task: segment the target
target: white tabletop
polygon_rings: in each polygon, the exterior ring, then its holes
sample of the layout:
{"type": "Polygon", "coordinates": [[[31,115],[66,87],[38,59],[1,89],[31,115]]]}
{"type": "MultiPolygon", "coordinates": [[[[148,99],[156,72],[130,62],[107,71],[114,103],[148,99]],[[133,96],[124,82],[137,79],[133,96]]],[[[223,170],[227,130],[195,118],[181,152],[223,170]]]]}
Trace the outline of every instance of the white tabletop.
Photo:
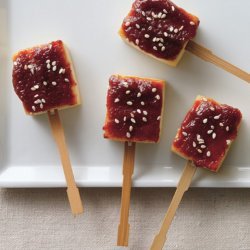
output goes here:
{"type": "MultiPolygon", "coordinates": [[[[71,215],[64,189],[0,189],[0,250],[32,250],[36,249],[57,250],[116,250],[121,248],[116,247],[117,227],[119,219],[120,199],[120,188],[111,188],[109,189],[81,189],[81,194],[84,201],[85,213],[75,218],[71,215]]],[[[249,210],[250,206],[250,189],[201,189],[195,188],[189,190],[184,197],[170,230],[167,243],[164,249],[170,250],[174,249],[183,250],[233,250],[237,249],[244,250],[250,249],[250,228],[249,224],[250,218],[249,210]]],[[[130,215],[130,227],[129,250],[144,250],[149,249],[154,235],[159,228],[160,223],[164,216],[166,210],[173,195],[174,189],[163,188],[155,189],[144,189],[134,188],[132,192],[132,197],[130,215]]]]}

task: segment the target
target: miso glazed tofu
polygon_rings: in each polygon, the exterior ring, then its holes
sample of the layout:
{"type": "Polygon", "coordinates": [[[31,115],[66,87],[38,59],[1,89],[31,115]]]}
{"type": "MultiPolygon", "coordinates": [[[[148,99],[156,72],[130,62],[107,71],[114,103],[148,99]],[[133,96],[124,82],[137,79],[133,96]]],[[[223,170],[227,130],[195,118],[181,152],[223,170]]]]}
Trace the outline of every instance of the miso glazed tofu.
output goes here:
{"type": "Polygon", "coordinates": [[[169,0],[135,0],[129,13],[125,18],[119,31],[121,38],[136,48],[150,56],[155,58],[171,66],[176,66],[183,54],[188,41],[194,38],[199,24],[199,19],[195,16],[187,12],[183,9],[177,6],[169,0]]]}
{"type": "Polygon", "coordinates": [[[232,143],[237,138],[237,134],[242,118],[241,112],[237,109],[227,105],[218,103],[212,99],[200,96],[198,96],[195,101],[192,107],[189,111],[184,119],[172,145],[172,150],[184,158],[193,162],[195,166],[205,168],[217,172],[223,162],[232,143]]]}
{"type": "Polygon", "coordinates": [[[121,141],[142,142],[150,142],[154,143],[159,141],[162,121],[162,117],[164,105],[165,86],[165,82],[161,80],[128,76],[112,75],[109,80],[109,87],[107,95],[107,110],[105,124],[103,128],[104,130],[104,137],[109,139],[121,141]]]}
{"type": "Polygon", "coordinates": [[[14,90],[22,102],[26,113],[30,115],[44,113],[51,110],[68,108],[80,104],[80,98],[76,79],[70,57],[62,41],[58,40],[50,43],[34,47],[20,51],[13,56],[13,80],[14,90]]]}

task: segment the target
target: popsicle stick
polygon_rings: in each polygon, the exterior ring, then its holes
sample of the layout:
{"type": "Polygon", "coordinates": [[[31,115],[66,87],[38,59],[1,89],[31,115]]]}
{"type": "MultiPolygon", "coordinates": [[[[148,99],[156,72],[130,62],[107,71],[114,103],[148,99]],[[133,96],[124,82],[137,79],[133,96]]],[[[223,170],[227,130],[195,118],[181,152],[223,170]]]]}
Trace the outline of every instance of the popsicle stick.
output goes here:
{"type": "Polygon", "coordinates": [[[155,237],[151,247],[151,250],[158,250],[162,249],[165,243],[167,235],[167,233],[169,229],[176,212],[177,209],[181,201],[184,194],[188,189],[190,185],[192,179],[194,175],[197,168],[189,161],[188,161],[185,167],[177,187],[176,191],[163,221],[160,231],[155,237]]]}
{"type": "Polygon", "coordinates": [[[48,111],[48,116],[52,131],[54,137],[59,151],[63,168],[66,181],[67,185],[67,193],[71,209],[73,214],[76,215],[80,214],[83,212],[83,208],[79,190],[76,185],[71,165],[65,139],[63,127],[60,120],[59,114],[57,110],[53,111],[48,111]]]}
{"type": "Polygon", "coordinates": [[[204,60],[213,64],[238,77],[243,80],[249,83],[250,83],[250,74],[233,65],[226,61],[213,54],[212,51],[211,51],[204,47],[200,45],[193,41],[189,41],[186,47],[186,50],[199,57],[204,60]]]}
{"type": "Polygon", "coordinates": [[[131,185],[132,181],[132,177],[134,169],[134,165],[135,153],[136,143],[132,142],[125,142],[124,154],[123,167],[123,180],[122,193],[121,202],[120,219],[120,223],[118,229],[118,234],[117,245],[120,246],[128,246],[129,228],[130,226],[128,222],[129,213],[130,201],[131,185]]]}

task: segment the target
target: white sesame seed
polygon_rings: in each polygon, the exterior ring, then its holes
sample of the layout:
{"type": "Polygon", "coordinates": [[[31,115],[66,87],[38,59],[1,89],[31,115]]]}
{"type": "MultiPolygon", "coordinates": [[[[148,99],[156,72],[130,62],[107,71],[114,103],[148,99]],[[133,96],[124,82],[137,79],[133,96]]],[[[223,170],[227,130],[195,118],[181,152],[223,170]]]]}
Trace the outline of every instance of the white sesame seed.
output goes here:
{"type": "Polygon", "coordinates": [[[53,66],[52,70],[55,71],[56,71],[57,67],[58,66],[53,66]]]}
{"type": "Polygon", "coordinates": [[[198,152],[201,153],[202,153],[202,150],[201,149],[197,149],[198,152]]]}
{"type": "Polygon", "coordinates": [[[119,120],[117,119],[115,119],[115,123],[119,124],[119,120]]]}
{"type": "Polygon", "coordinates": [[[190,21],[190,25],[194,25],[196,24],[192,21],[190,21]]]}
{"type": "Polygon", "coordinates": [[[206,117],[204,120],[203,118],[203,123],[206,124],[208,120],[206,117]]]}
{"type": "Polygon", "coordinates": [[[137,46],[139,43],[139,39],[136,39],[135,42],[137,46]]]}
{"type": "Polygon", "coordinates": [[[41,102],[40,98],[39,100],[38,98],[35,102],[34,100],[34,104],[40,104],[41,102]]]}
{"type": "Polygon", "coordinates": [[[171,33],[174,29],[172,25],[169,30],[170,30],[171,33]]]}
{"type": "Polygon", "coordinates": [[[220,114],[216,116],[214,116],[214,119],[217,120],[220,118],[221,114],[220,114]]]}
{"type": "Polygon", "coordinates": [[[227,126],[226,129],[226,131],[229,131],[229,126],[227,126]]]}
{"type": "Polygon", "coordinates": [[[140,29],[140,25],[138,24],[135,25],[137,29],[140,29]]]}
{"type": "Polygon", "coordinates": [[[47,84],[47,82],[45,81],[43,81],[43,85],[46,86],[47,84]]]}
{"type": "Polygon", "coordinates": [[[156,42],[157,38],[155,37],[151,40],[154,42],[156,42]]]}
{"type": "Polygon", "coordinates": [[[127,119],[126,115],[125,117],[124,115],[123,121],[125,122],[127,119]]]}
{"type": "Polygon", "coordinates": [[[231,140],[226,140],[227,145],[229,145],[231,142],[231,140]]]}
{"type": "Polygon", "coordinates": [[[159,18],[161,18],[162,14],[160,11],[157,16],[159,18]]]}
{"type": "Polygon", "coordinates": [[[174,33],[178,33],[179,30],[176,28],[174,29],[174,33]]]}
{"type": "Polygon", "coordinates": [[[45,99],[41,98],[43,99],[41,99],[42,103],[46,103],[45,99]]]}
{"type": "Polygon", "coordinates": [[[206,148],[206,145],[202,145],[200,146],[202,149],[206,148]]]}
{"type": "Polygon", "coordinates": [[[145,117],[142,118],[143,122],[147,122],[147,118],[145,117]]]}
{"type": "Polygon", "coordinates": [[[204,140],[199,140],[198,143],[200,144],[204,144],[204,140]]]}
{"type": "Polygon", "coordinates": [[[166,32],[164,32],[164,36],[167,37],[168,37],[168,33],[166,32]]]}
{"type": "Polygon", "coordinates": [[[34,73],[34,68],[31,68],[30,70],[33,75],[34,73]]]}
{"type": "Polygon", "coordinates": [[[223,123],[219,123],[219,126],[222,127],[225,125],[223,123]]]}
{"type": "Polygon", "coordinates": [[[130,22],[126,22],[125,25],[125,26],[129,26],[130,24],[130,22]]]}
{"type": "Polygon", "coordinates": [[[161,118],[161,116],[159,116],[158,115],[157,120],[160,120],[161,118]]]}
{"type": "Polygon", "coordinates": [[[26,66],[25,64],[24,69],[27,70],[28,68],[27,64],[26,66]]]}
{"type": "Polygon", "coordinates": [[[153,19],[149,17],[145,18],[149,21],[151,21],[153,19]]]}
{"type": "Polygon", "coordinates": [[[129,126],[129,131],[132,132],[133,130],[133,126],[129,126]]]}
{"type": "Polygon", "coordinates": [[[137,94],[138,99],[140,96],[141,98],[141,93],[139,91],[137,94]]]}
{"type": "Polygon", "coordinates": [[[132,91],[128,90],[124,93],[129,94],[130,94],[130,92],[132,91]]]}
{"type": "Polygon", "coordinates": [[[150,26],[149,25],[148,30],[152,30],[152,28],[154,27],[150,26]]]}
{"type": "Polygon", "coordinates": [[[34,98],[38,97],[40,95],[37,94],[33,96],[35,97],[34,98]]]}
{"type": "Polygon", "coordinates": [[[211,129],[214,129],[215,128],[212,124],[211,127],[211,129]]]}
{"type": "Polygon", "coordinates": [[[189,135],[184,131],[181,133],[185,136],[189,135]]]}
{"type": "Polygon", "coordinates": [[[184,27],[185,26],[181,26],[179,29],[180,32],[184,27]]]}
{"type": "Polygon", "coordinates": [[[214,107],[210,107],[210,110],[213,111],[216,109],[214,107]]]}
{"type": "Polygon", "coordinates": [[[166,18],[166,14],[162,14],[161,18],[163,19],[166,18]]]}
{"type": "Polygon", "coordinates": [[[130,116],[134,118],[135,117],[133,113],[130,113],[130,116]]]}
{"type": "Polygon", "coordinates": [[[61,68],[60,67],[59,74],[64,74],[65,73],[65,69],[61,68]]]}
{"type": "Polygon", "coordinates": [[[141,12],[144,17],[146,15],[145,11],[143,11],[141,12]]]}
{"type": "Polygon", "coordinates": [[[143,112],[144,115],[148,115],[148,113],[145,109],[143,112]]]}
{"type": "Polygon", "coordinates": [[[171,7],[172,11],[175,11],[175,7],[172,5],[171,7]]]}
{"type": "Polygon", "coordinates": [[[157,89],[156,88],[152,88],[152,91],[153,93],[157,91],[157,89]]]}
{"type": "Polygon", "coordinates": [[[134,104],[130,101],[127,101],[127,105],[131,105],[130,106],[134,104]]]}
{"type": "Polygon", "coordinates": [[[42,102],[40,105],[40,109],[43,109],[44,106],[42,102]]]}
{"type": "Polygon", "coordinates": [[[213,139],[217,138],[216,137],[216,133],[213,133],[212,136],[213,139]]]}
{"type": "Polygon", "coordinates": [[[135,119],[133,118],[130,119],[132,123],[136,123],[135,119]]]}
{"type": "Polygon", "coordinates": [[[194,140],[193,142],[193,146],[195,149],[196,145],[196,142],[194,140]]]}
{"type": "Polygon", "coordinates": [[[67,78],[64,79],[65,82],[69,82],[69,79],[67,78]]]}
{"type": "Polygon", "coordinates": [[[196,135],[197,139],[198,140],[202,139],[201,138],[200,134],[198,134],[196,135]]]}
{"type": "Polygon", "coordinates": [[[48,48],[49,47],[50,50],[52,48],[52,44],[49,44],[48,48]]]}
{"type": "Polygon", "coordinates": [[[168,13],[166,9],[163,9],[163,12],[167,14],[168,13]]]}
{"type": "Polygon", "coordinates": [[[156,46],[153,46],[153,49],[157,51],[158,50],[156,46]]]}
{"type": "Polygon", "coordinates": [[[145,34],[144,36],[145,38],[149,38],[151,36],[149,34],[145,34]]]}
{"type": "Polygon", "coordinates": [[[47,69],[50,69],[51,68],[50,64],[47,64],[47,69]]]}
{"type": "Polygon", "coordinates": [[[15,60],[13,64],[15,66],[17,66],[18,64],[15,60]]]}
{"type": "Polygon", "coordinates": [[[28,65],[28,68],[31,69],[33,68],[33,65],[29,64],[31,65],[28,65]]]}
{"type": "Polygon", "coordinates": [[[213,132],[213,130],[209,130],[208,129],[207,134],[212,134],[213,132]]]}
{"type": "Polygon", "coordinates": [[[39,89],[39,85],[35,85],[34,87],[35,89],[39,89]]]}
{"type": "Polygon", "coordinates": [[[35,111],[36,109],[36,107],[34,106],[32,106],[32,110],[35,111]]]}
{"type": "Polygon", "coordinates": [[[124,81],[123,80],[122,85],[126,88],[128,88],[128,83],[124,81]]]}
{"type": "Polygon", "coordinates": [[[211,152],[209,151],[208,150],[206,154],[208,158],[209,157],[211,156],[211,152]]]}
{"type": "Polygon", "coordinates": [[[57,84],[54,80],[52,83],[53,86],[56,86],[57,84]]]}
{"type": "Polygon", "coordinates": [[[34,91],[37,89],[33,87],[32,88],[31,86],[31,90],[34,91]]]}
{"type": "Polygon", "coordinates": [[[165,51],[165,47],[164,45],[161,49],[161,51],[165,51]]]}
{"type": "Polygon", "coordinates": [[[118,103],[120,101],[119,98],[116,98],[114,101],[114,103],[118,103]]]}
{"type": "Polygon", "coordinates": [[[145,104],[145,102],[142,101],[141,104],[143,107],[145,104]]]}
{"type": "Polygon", "coordinates": [[[53,61],[52,64],[52,66],[55,66],[56,65],[56,61],[53,61]]]}
{"type": "Polygon", "coordinates": [[[128,138],[132,137],[131,136],[131,135],[128,131],[126,134],[127,139],[128,138]]]}
{"type": "Polygon", "coordinates": [[[47,61],[46,59],[46,64],[49,64],[50,62],[49,58],[47,61]]]}
{"type": "Polygon", "coordinates": [[[139,109],[137,109],[137,111],[140,115],[141,114],[141,110],[139,109]]]}
{"type": "Polygon", "coordinates": [[[161,47],[164,45],[161,43],[159,43],[158,46],[161,47]]]}
{"type": "Polygon", "coordinates": [[[160,95],[156,95],[155,98],[158,100],[160,100],[160,95]]]}

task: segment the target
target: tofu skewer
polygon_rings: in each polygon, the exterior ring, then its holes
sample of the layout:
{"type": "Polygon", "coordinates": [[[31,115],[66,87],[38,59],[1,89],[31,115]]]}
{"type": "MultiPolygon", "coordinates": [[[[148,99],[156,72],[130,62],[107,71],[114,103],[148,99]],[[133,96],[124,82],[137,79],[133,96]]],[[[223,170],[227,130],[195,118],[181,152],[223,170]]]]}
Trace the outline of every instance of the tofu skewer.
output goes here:
{"type": "Polygon", "coordinates": [[[198,18],[179,7],[169,0],[160,0],[156,1],[152,0],[135,0],[129,13],[125,18],[119,31],[119,34],[123,40],[133,47],[139,50],[145,54],[171,66],[175,67],[181,59],[186,49],[186,50],[202,59],[215,65],[249,83],[250,83],[250,74],[242,70],[228,62],[220,58],[207,49],[193,41],[196,35],[198,27],[200,22],[198,18]]]}
{"type": "Polygon", "coordinates": [[[130,197],[132,182],[132,176],[134,171],[134,167],[136,143],[155,143],[159,142],[162,123],[162,118],[164,105],[165,87],[165,82],[161,80],[128,76],[114,75],[110,77],[109,84],[109,88],[107,96],[107,110],[104,128],[104,138],[124,142],[123,178],[121,203],[120,220],[118,231],[117,246],[128,246],[129,232],[129,217],[130,197]]]}
{"type": "Polygon", "coordinates": [[[61,159],[67,185],[67,192],[72,212],[75,215],[82,213],[83,209],[79,191],[76,185],[66,145],[63,127],[61,123],[58,110],[68,108],[74,107],[80,104],[80,98],[75,75],[71,60],[68,52],[62,41],[58,40],[50,43],[34,47],[20,51],[13,56],[13,83],[14,89],[17,95],[22,102],[26,114],[31,115],[38,115],[47,113],[51,127],[53,135],[57,144],[61,159]]]}
{"type": "Polygon", "coordinates": [[[220,104],[212,99],[201,96],[198,96],[195,101],[194,104],[184,119],[178,131],[172,146],[172,151],[176,153],[187,160],[187,162],[172,200],[163,221],[160,231],[155,237],[150,250],[158,250],[162,249],[165,243],[170,226],[175,214],[184,194],[188,189],[190,185],[197,168],[204,168],[217,173],[225,158],[232,143],[236,138],[242,117],[241,112],[237,109],[226,105],[220,104]]]}

